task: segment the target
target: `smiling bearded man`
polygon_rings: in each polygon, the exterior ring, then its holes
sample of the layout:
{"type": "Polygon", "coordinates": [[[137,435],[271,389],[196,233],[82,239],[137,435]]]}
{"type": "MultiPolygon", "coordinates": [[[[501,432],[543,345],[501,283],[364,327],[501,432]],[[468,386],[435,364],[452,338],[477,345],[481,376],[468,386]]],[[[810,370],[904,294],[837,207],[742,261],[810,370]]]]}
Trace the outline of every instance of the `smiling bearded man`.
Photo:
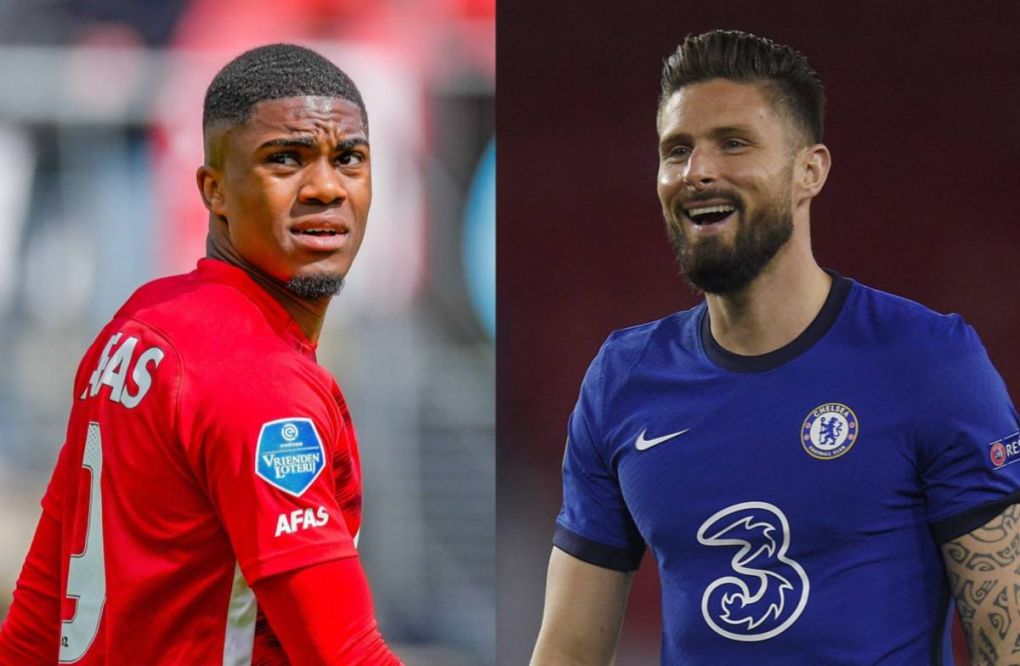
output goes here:
{"type": "Polygon", "coordinates": [[[740,32],[716,31],[687,38],[665,64],[657,118],[659,161],[657,192],[683,276],[706,296],[694,309],[612,333],[590,365],[570,420],[562,469],[563,497],[549,565],[544,615],[532,666],[612,663],[632,575],[647,548],[654,550],[662,591],[662,665],[944,664],[951,654],[947,630],[953,592],[977,663],[1013,663],[1020,638],[1016,589],[1020,589],[1020,464],[1018,417],[975,332],[957,315],[944,316],[818,267],[811,251],[810,206],[828,178],[831,156],[822,139],[822,84],[803,55],[769,40],[740,32]]]}
{"type": "Polygon", "coordinates": [[[377,631],[371,598],[354,542],[361,525],[361,477],[356,436],[344,397],[334,379],[315,362],[315,350],[330,297],[337,292],[361,245],[371,199],[368,121],[362,97],[351,79],[325,58],[302,47],[279,44],[247,51],[224,67],[209,86],[204,107],[205,163],[197,171],[198,188],[209,212],[208,255],[192,273],[144,284],[121,308],[85,354],[76,377],[67,437],[43,503],[43,513],[0,637],[0,664],[267,664],[324,664],[380,666],[399,664],[377,631]]]}

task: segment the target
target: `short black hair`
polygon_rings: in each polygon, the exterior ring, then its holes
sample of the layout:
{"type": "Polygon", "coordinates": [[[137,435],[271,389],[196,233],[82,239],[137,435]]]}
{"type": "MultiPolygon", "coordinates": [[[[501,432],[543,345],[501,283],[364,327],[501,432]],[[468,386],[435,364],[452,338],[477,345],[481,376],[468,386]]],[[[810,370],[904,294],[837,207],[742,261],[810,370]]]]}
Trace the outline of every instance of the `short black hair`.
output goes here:
{"type": "Polygon", "coordinates": [[[206,92],[203,110],[203,130],[207,130],[211,125],[221,122],[240,124],[248,120],[255,105],[262,101],[301,96],[316,96],[341,98],[359,106],[364,127],[368,129],[367,112],[358,88],[348,75],[327,59],[314,51],[297,45],[280,43],[257,47],[239,55],[220,70],[210,84],[206,92]]]}
{"type": "Polygon", "coordinates": [[[687,85],[712,79],[721,78],[743,83],[764,83],[772,89],[773,101],[781,102],[797,124],[814,143],[822,142],[825,98],[823,83],[805,56],[789,47],[760,36],[733,30],[715,30],[697,35],[687,35],[675,52],[666,59],[662,73],[659,109],[679,89],[687,85]]]}

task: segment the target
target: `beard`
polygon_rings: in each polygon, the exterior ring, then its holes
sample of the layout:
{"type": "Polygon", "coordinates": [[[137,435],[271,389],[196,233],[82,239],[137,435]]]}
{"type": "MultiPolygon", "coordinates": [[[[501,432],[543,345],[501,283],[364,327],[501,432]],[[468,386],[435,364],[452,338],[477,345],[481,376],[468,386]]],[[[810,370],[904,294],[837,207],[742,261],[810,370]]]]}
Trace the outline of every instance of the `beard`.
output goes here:
{"type": "Polygon", "coordinates": [[[732,243],[715,234],[690,244],[685,234],[682,209],[678,206],[672,215],[667,217],[667,232],[674,247],[681,274],[686,282],[697,290],[716,295],[732,294],[741,291],[757,278],[773,258],[792,236],[792,208],[789,202],[789,188],[785,187],[776,197],[766,202],[749,217],[741,198],[734,193],[726,191],[707,192],[692,200],[725,199],[736,208],[733,214],[741,216],[732,243]]]}
{"type": "Polygon", "coordinates": [[[320,300],[334,296],[340,293],[344,284],[344,276],[324,274],[296,276],[287,281],[285,286],[291,293],[305,300],[320,300]]]}

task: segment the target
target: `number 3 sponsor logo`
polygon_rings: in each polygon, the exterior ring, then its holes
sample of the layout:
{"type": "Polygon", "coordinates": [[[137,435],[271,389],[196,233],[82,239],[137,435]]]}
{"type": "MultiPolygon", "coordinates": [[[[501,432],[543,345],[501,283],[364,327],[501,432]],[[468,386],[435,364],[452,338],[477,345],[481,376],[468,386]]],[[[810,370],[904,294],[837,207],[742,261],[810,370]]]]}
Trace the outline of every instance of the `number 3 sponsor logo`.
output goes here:
{"type": "Polygon", "coordinates": [[[738,641],[763,641],[784,632],[798,619],[807,604],[810,586],[808,577],[801,565],[786,555],[790,539],[790,529],[786,517],[778,507],[765,502],[743,502],[720,510],[704,521],[697,533],[698,541],[705,546],[737,548],[730,562],[732,574],[718,578],[708,585],[702,597],[702,614],[709,627],[721,636],[738,641]]]}
{"type": "Polygon", "coordinates": [[[105,602],[106,581],[103,537],[101,481],[102,471],[102,442],[99,423],[90,422],[88,430],[82,465],[89,473],[89,502],[87,508],[87,522],[84,548],[81,553],[71,555],[68,574],[66,595],[76,600],[74,616],[62,622],[62,632],[59,663],[70,663],[80,660],[87,652],[96,636],[105,602]]]}

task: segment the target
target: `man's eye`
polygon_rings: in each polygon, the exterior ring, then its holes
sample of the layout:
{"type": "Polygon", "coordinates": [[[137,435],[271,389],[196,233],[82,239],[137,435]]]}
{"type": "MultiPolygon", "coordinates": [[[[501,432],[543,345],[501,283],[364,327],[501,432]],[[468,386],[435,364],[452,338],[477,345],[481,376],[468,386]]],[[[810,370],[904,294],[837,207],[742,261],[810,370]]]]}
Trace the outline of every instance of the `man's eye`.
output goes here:
{"type": "Polygon", "coordinates": [[[723,142],[723,147],[728,150],[737,150],[746,147],[747,144],[743,141],[738,139],[728,139],[723,142]]]}
{"type": "Polygon", "coordinates": [[[690,148],[686,146],[676,146],[669,149],[667,153],[667,157],[672,158],[681,159],[685,159],[689,156],[690,152],[690,148]]]}
{"type": "Polygon", "coordinates": [[[351,166],[363,163],[364,161],[364,156],[361,152],[355,151],[348,152],[344,152],[337,157],[337,163],[343,166],[351,166]]]}
{"type": "Polygon", "coordinates": [[[278,153],[273,153],[267,157],[267,162],[275,164],[279,164],[289,166],[296,166],[300,164],[296,154],[292,152],[280,152],[278,153]]]}

